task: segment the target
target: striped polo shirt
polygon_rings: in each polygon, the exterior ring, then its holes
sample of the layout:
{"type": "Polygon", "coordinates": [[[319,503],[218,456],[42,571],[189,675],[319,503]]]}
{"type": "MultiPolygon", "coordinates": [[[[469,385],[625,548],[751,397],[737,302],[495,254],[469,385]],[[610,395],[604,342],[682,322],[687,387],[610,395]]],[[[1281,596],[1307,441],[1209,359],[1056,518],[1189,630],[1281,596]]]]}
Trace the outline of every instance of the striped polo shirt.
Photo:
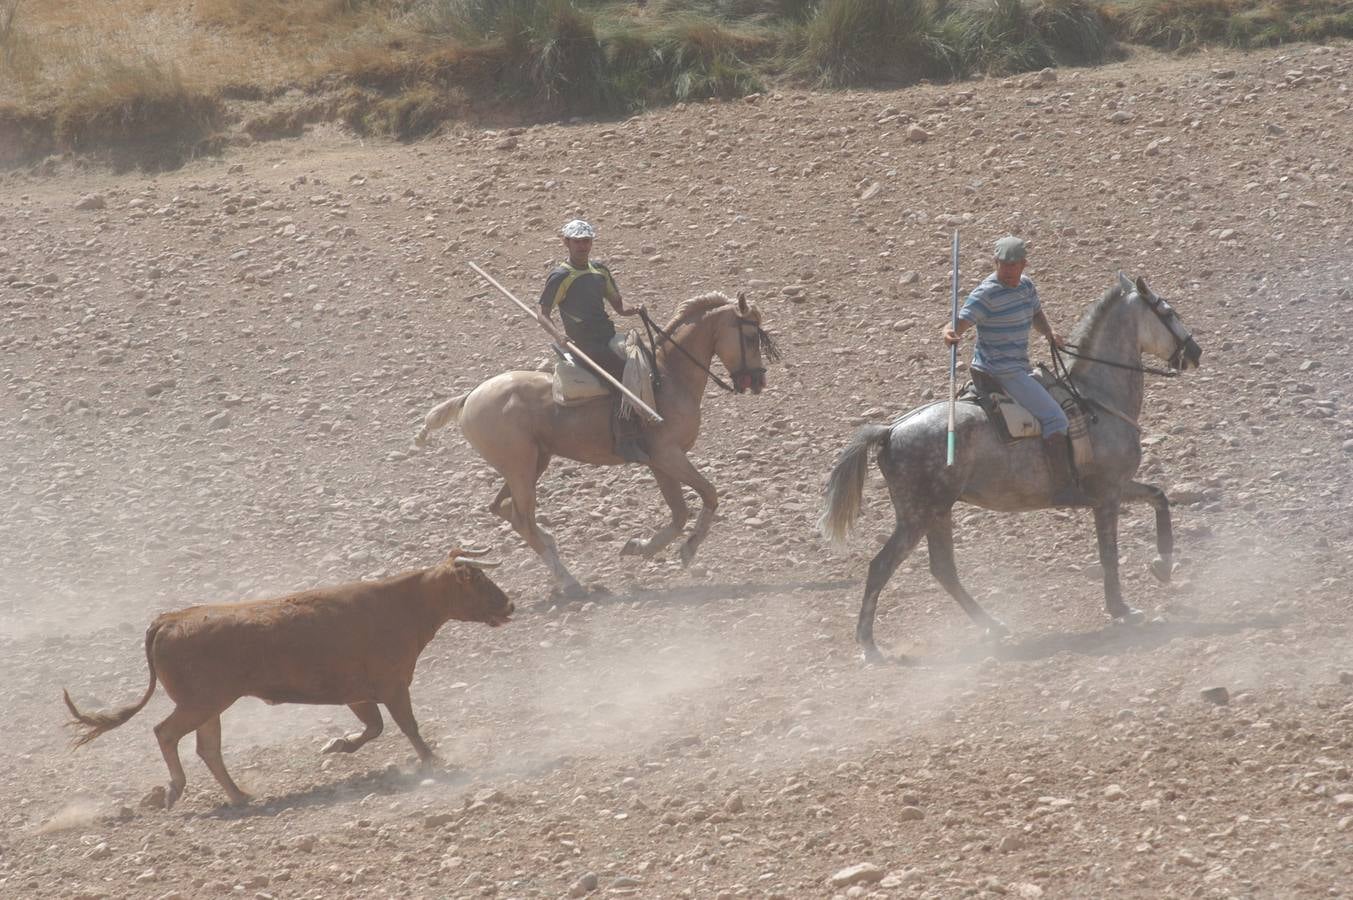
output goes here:
{"type": "Polygon", "coordinates": [[[1028,277],[1022,277],[1018,286],[1012,288],[1001,284],[994,271],[969,295],[958,316],[976,325],[977,335],[971,368],[993,375],[1002,375],[1029,371],[1028,342],[1032,319],[1041,307],[1036,287],[1028,277]]]}

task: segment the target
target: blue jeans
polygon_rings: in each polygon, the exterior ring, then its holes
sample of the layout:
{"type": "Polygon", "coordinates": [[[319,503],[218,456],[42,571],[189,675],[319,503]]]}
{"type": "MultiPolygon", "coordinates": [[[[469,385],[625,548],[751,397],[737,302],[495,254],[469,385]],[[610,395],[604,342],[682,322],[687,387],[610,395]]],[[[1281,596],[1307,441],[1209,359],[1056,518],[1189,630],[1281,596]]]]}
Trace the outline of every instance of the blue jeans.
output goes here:
{"type": "Polygon", "coordinates": [[[1002,390],[1037,418],[1044,438],[1059,434],[1065,434],[1068,429],[1068,418],[1059,405],[1046,390],[1029,373],[1021,371],[1012,373],[996,375],[991,373],[983,372],[985,376],[998,382],[1002,390]]]}

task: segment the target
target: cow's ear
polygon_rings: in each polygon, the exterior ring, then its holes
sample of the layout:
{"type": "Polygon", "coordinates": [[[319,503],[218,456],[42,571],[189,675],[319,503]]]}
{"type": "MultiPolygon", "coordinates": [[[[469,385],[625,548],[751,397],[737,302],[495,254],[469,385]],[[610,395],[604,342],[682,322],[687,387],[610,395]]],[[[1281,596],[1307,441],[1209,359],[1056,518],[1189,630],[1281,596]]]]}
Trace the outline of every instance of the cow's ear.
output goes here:
{"type": "Polygon", "coordinates": [[[749,312],[749,307],[746,298],[745,292],[740,291],[737,296],[739,313],[745,317],[749,312]]]}
{"type": "Polygon", "coordinates": [[[1133,282],[1125,274],[1120,271],[1118,274],[1118,283],[1120,291],[1124,295],[1130,294],[1133,290],[1133,282]]]}

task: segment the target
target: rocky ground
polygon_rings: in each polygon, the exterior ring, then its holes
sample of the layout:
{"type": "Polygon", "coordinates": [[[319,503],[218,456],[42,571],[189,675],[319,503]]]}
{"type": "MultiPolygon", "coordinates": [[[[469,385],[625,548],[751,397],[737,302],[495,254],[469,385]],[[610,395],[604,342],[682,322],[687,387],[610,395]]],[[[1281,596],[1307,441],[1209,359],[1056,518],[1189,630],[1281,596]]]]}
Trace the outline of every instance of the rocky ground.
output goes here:
{"type": "Polygon", "coordinates": [[[9,738],[0,747],[0,895],[8,897],[581,897],[1317,897],[1353,894],[1353,659],[1349,594],[1353,448],[1348,325],[1353,309],[1353,48],[1343,44],[1243,55],[1139,56],[1114,67],[878,93],[780,94],[669,109],[623,121],[453,133],[411,146],[363,143],[329,127],[160,175],[115,175],[65,159],[0,178],[0,690],[9,738]],[[1028,236],[1046,307],[1064,331],[1120,270],[1143,275],[1176,306],[1205,349],[1201,372],[1148,385],[1142,477],[1172,491],[1181,565],[1170,587],[1148,577],[1154,530],[1149,509],[1129,510],[1120,535],[1126,594],[1151,617],[1139,628],[1106,625],[1089,514],[958,511],[959,565],[976,597],[1016,628],[1010,641],[987,645],[927,574],[923,547],[883,595],[878,636],[903,665],[864,667],[852,639],[865,567],[891,525],[885,487],[871,476],[862,530],[844,553],[827,548],[812,530],[827,469],[856,424],[887,418],[945,390],[949,231],[962,226],[966,285],[985,275],[987,245],[1009,229],[1028,236]],[[540,336],[465,270],[471,259],[529,295],[557,255],[555,228],[577,213],[593,220],[624,291],[665,317],[681,299],[711,289],[749,292],[786,353],[761,397],[709,394],[697,461],[721,490],[720,520],[693,568],[617,555],[665,515],[648,472],[557,463],[541,482],[541,506],[569,563],[612,595],[550,607],[545,569],[485,508],[496,480],[452,428],[422,452],[409,445],[423,411],[491,375],[546,360],[540,336]],[[355,725],[346,709],[240,703],[225,716],[226,762],[256,802],[233,810],[185,741],[188,793],[169,813],[139,804],[166,776],[150,730],[170,705],[161,691],[141,715],[78,753],[68,750],[60,688],[91,708],[125,704],[145,688],[142,630],[155,613],[201,601],[264,596],[432,564],[457,542],[494,544],[505,563],[495,576],[523,610],[507,628],[449,624],[421,659],[414,706],[446,766],[421,773],[396,729],[352,757],[319,756],[323,743],[355,725]]]}

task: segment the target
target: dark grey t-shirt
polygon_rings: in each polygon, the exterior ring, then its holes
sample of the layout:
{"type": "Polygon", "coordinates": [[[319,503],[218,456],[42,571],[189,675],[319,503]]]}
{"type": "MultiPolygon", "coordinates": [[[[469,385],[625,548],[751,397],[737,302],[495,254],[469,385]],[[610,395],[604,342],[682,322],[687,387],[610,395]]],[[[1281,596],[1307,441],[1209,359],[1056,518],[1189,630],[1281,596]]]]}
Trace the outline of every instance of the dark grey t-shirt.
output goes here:
{"type": "Polygon", "coordinates": [[[540,304],[543,312],[548,316],[551,310],[557,308],[569,339],[580,345],[604,345],[617,333],[606,309],[606,301],[619,296],[619,291],[611,272],[604,263],[592,261],[587,268],[575,269],[566,261],[551,271],[541,295],[540,304]]]}

